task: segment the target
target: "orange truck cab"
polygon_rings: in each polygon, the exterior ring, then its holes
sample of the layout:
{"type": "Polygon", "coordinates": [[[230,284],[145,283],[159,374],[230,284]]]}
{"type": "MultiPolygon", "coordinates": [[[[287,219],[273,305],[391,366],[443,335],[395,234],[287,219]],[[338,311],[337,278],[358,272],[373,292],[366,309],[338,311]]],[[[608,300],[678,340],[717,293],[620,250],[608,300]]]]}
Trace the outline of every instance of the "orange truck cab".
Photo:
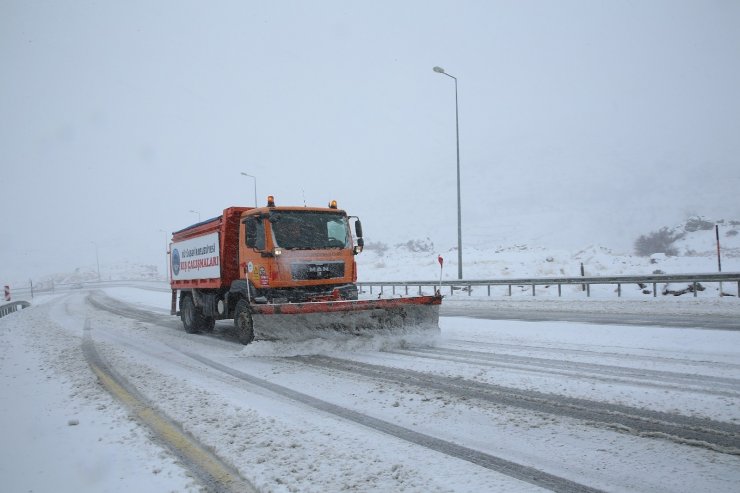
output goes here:
{"type": "Polygon", "coordinates": [[[356,284],[357,274],[354,256],[362,250],[361,226],[358,219],[355,223],[359,245],[354,245],[349,219],[345,211],[339,210],[333,201],[328,208],[288,207],[274,207],[274,201],[268,201],[268,207],[249,210],[242,213],[239,230],[239,278],[247,282],[249,287],[248,296],[259,302],[265,300],[273,303],[290,302],[323,301],[331,299],[355,300],[358,296],[356,284]]]}

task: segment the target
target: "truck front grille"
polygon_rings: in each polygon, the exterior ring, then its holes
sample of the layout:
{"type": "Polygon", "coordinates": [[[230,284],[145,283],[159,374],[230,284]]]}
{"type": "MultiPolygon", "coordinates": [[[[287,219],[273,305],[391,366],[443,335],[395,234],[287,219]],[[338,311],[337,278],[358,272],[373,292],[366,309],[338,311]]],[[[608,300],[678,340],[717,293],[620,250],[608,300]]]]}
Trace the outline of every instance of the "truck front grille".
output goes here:
{"type": "Polygon", "coordinates": [[[291,272],[293,280],[311,280],[341,278],[344,277],[345,267],[344,262],[338,261],[328,261],[326,262],[296,262],[291,264],[291,272]]]}

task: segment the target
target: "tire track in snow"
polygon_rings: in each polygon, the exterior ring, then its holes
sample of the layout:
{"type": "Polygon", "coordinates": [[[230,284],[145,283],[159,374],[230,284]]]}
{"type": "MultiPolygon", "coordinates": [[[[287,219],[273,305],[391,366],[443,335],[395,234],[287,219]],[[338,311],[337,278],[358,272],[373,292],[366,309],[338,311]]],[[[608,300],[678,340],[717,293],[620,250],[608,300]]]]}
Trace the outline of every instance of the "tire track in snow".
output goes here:
{"type": "Polygon", "coordinates": [[[457,397],[461,397],[543,413],[578,419],[586,422],[595,423],[639,436],[667,439],[679,443],[707,448],[719,452],[740,456],[740,426],[724,422],[642,409],[621,405],[518,389],[393,367],[381,366],[325,356],[296,356],[289,359],[311,366],[339,371],[376,379],[397,385],[414,385],[420,388],[435,390],[457,397]]]}
{"type": "MultiPolygon", "coordinates": [[[[380,366],[321,356],[296,357],[292,359],[316,366],[351,372],[397,384],[415,382],[419,386],[434,389],[457,396],[462,396],[534,411],[579,419],[600,424],[640,436],[665,438],[680,443],[698,446],[733,455],[740,455],[740,426],[718,421],[660,412],[620,405],[524,390],[435,375],[409,370],[380,366]]],[[[96,307],[125,317],[172,328],[172,320],[132,306],[98,292],[88,300],[96,307]]]]}
{"type": "MultiPolygon", "coordinates": [[[[156,313],[130,305],[122,301],[112,298],[100,290],[90,292],[85,301],[96,308],[125,318],[155,325],[164,328],[173,329],[178,332],[182,333],[184,332],[182,324],[179,320],[168,314],[164,315],[156,313]]],[[[208,337],[238,343],[238,339],[233,331],[221,331],[217,325],[215,331],[207,333],[208,337]]]]}
{"type": "MultiPolygon", "coordinates": [[[[665,439],[678,443],[701,447],[723,453],[740,455],[740,427],[727,423],[612,404],[502,387],[390,367],[379,366],[322,356],[301,356],[288,359],[310,366],[347,372],[396,384],[410,384],[447,393],[454,396],[462,396],[541,413],[547,413],[594,423],[638,436],[665,439]]],[[[204,364],[280,395],[422,446],[445,453],[527,482],[556,491],[596,491],[591,488],[556,476],[430,436],[422,434],[332,404],[244,373],[198,355],[182,351],[184,354],[204,364]]],[[[171,323],[164,324],[152,320],[150,313],[106,296],[106,304],[95,304],[100,308],[126,317],[170,327],[171,323]],[[109,304],[126,307],[112,309],[109,304]]]]}
{"type": "MultiPolygon", "coordinates": [[[[195,353],[171,346],[171,348],[205,365],[243,381],[318,410],[361,425],[448,456],[463,460],[536,486],[557,492],[568,493],[597,493],[602,491],[543,471],[428,435],[424,434],[333,404],[243,372],[227,366],[195,353]]],[[[162,318],[101,294],[88,297],[88,302],[97,308],[123,317],[162,326],[162,318]]],[[[166,328],[171,324],[164,324],[166,328]]]]}
{"type": "Polygon", "coordinates": [[[146,310],[142,310],[110,297],[101,290],[90,291],[85,300],[94,307],[123,317],[170,328],[181,330],[183,326],[169,315],[161,315],[146,310]]]}
{"type": "MultiPolygon", "coordinates": [[[[720,368],[740,371],[740,364],[736,364],[725,362],[693,360],[654,355],[642,355],[630,353],[609,352],[580,349],[567,348],[556,346],[539,346],[484,342],[477,341],[474,343],[477,348],[483,347],[532,351],[578,355],[615,358],[625,360],[630,360],[647,361],[652,363],[659,362],[663,362],[671,364],[679,364],[687,366],[703,366],[710,365],[716,368],[720,368]]],[[[466,346],[471,346],[471,341],[455,339],[446,340],[447,343],[454,343],[466,346]]]]}
{"type": "MultiPolygon", "coordinates": [[[[733,455],[740,455],[740,426],[718,421],[660,412],[620,405],[524,390],[435,375],[414,371],[337,359],[324,356],[294,357],[293,360],[316,366],[351,372],[397,384],[415,382],[419,387],[435,389],[456,396],[463,396],[538,412],[574,418],[603,425],[640,436],[668,439],[680,443],[698,446],[733,455]]],[[[172,328],[172,321],[165,318],[137,308],[98,292],[89,301],[96,307],[125,317],[172,328]]]]}
{"type": "Polygon", "coordinates": [[[602,491],[542,471],[451,442],[420,433],[383,420],[348,409],[248,374],[195,353],[182,351],[186,355],[210,367],[230,375],[243,381],[318,410],[358,424],[443,454],[473,463],[485,468],[552,491],[573,493],[582,492],[597,492],[602,491]]]}
{"type": "Polygon", "coordinates": [[[445,348],[411,348],[413,349],[386,351],[390,353],[425,358],[495,367],[501,367],[538,373],[547,373],[608,382],[696,392],[729,397],[740,398],[740,380],[731,378],[700,375],[590,363],[496,353],[491,353],[445,348]]]}

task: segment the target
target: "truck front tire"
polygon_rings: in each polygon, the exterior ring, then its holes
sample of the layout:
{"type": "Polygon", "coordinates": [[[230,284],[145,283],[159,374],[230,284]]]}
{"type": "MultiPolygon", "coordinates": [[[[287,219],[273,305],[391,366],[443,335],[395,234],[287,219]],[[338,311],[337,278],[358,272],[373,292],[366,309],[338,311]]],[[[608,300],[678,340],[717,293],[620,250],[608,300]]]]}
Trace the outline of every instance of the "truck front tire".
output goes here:
{"type": "Polygon", "coordinates": [[[251,313],[248,302],[244,299],[240,299],[236,304],[234,316],[234,321],[237,338],[242,344],[247,345],[254,340],[253,322],[251,313]]]}

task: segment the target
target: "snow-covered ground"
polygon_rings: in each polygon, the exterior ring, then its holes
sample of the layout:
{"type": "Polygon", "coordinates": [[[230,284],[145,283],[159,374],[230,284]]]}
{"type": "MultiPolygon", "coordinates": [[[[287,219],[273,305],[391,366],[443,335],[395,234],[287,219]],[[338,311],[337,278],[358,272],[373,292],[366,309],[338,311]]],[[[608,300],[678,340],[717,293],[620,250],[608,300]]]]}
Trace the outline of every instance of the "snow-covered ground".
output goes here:
{"type": "Polygon", "coordinates": [[[99,385],[82,355],[80,344],[81,332],[72,333],[61,329],[56,316],[50,314],[49,309],[61,300],[62,296],[45,296],[36,299],[33,307],[0,319],[0,375],[2,394],[0,401],[0,474],[2,490],[10,492],[135,491],[148,492],[179,491],[200,491],[185,470],[152,441],[148,430],[131,418],[127,410],[99,385]]]}
{"type": "MultiPolygon", "coordinates": [[[[184,334],[177,319],[168,315],[169,292],[135,287],[109,287],[104,293],[151,315],[146,320],[112,314],[86,302],[87,289],[34,298],[33,307],[0,319],[0,374],[3,396],[0,406],[0,472],[4,491],[198,491],[202,487],[186,466],[99,385],[80,349],[86,328],[102,357],[161,411],[262,491],[536,491],[540,486],[454,456],[448,449],[434,450],[353,420],[356,414],[528,468],[522,474],[541,470],[563,481],[609,491],[736,491],[740,480],[740,455],[722,452],[718,445],[692,446],[689,438],[663,437],[661,433],[630,428],[599,417],[600,406],[618,405],[740,426],[740,331],[470,319],[462,317],[441,317],[441,337],[407,344],[391,339],[339,339],[297,343],[257,342],[243,348],[229,336],[228,324],[219,325],[214,336],[184,334]],[[505,404],[505,399],[518,399],[518,392],[532,392],[522,402],[548,395],[539,410],[526,409],[525,404],[505,404]],[[584,399],[595,414],[586,419],[569,410],[569,399],[584,399]],[[338,415],[290,395],[292,391],[343,410],[338,415]],[[233,374],[218,372],[208,361],[230,368],[233,374]],[[188,353],[198,353],[206,362],[192,359],[188,353]],[[261,381],[280,386],[270,390],[261,381]],[[481,384],[485,395],[475,394],[481,384]]],[[[737,299],[706,300],[679,302],[614,301],[659,315],[680,309],[687,313],[715,312],[740,315],[737,299]]],[[[451,303],[488,304],[487,300],[455,300],[451,303]]],[[[599,311],[613,302],[597,300],[599,311]]],[[[740,450],[737,435],[733,447],[740,450]]]]}
{"type": "MultiPolygon", "coordinates": [[[[672,420],[689,419],[680,429],[740,426],[740,331],[707,329],[700,320],[740,321],[740,299],[719,296],[718,286],[709,285],[697,298],[645,294],[639,286],[623,286],[622,298],[617,298],[613,286],[594,286],[588,299],[578,286],[564,286],[561,299],[555,287],[538,287],[535,299],[529,287],[493,288],[490,298],[485,287],[446,296],[443,309],[463,316],[442,316],[440,337],[309,340],[301,343],[259,341],[243,348],[230,334],[228,322],[219,323],[215,335],[185,335],[177,318],[169,316],[170,293],[157,268],[128,263],[102,267],[99,285],[97,272],[85,269],[36,281],[32,307],[0,319],[0,475],[3,491],[203,491],[202,476],[98,383],[81,347],[87,336],[110,367],[164,415],[262,491],[502,491],[567,490],[583,486],[610,491],[736,491],[740,482],[740,439],[734,427],[723,444],[650,428],[664,418],[644,414],[657,411],[672,420]],[[632,317],[631,326],[526,320],[536,314],[571,313],[632,317]],[[641,325],[640,320],[691,318],[697,329],[641,325]],[[493,311],[521,320],[494,320],[464,317],[493,311]],[[549,473],[555,483],[527,480],[549,473]],[[100,308],[102,302],[116,305],[110,312],[100,308]],[[635,413],[638,424],[621,419],[635,413]],[[38,292],[55,285],[55,293],[38,292]]],[[[573,253],[523,245],[471,247],[464,250],[465,279],[579,276],[582,262],[586,276],[663,273],[706,273],[718,270],[713,231],[685,232],[674,244],[679,256],[634,257],[594,246],[573,253]]],[[[444,279],[457,278],[457,251],[438,252],[428,242],[386,246],[374,242],[357,258],[361,281],[439,280],[438,253],[445,257],[444,279]]],[[[723,235],[723,272],[740,272],[740,235],[723,235]]],[[[14,289],[15,299],[29,299],[30,290],[14,289]]],[[[737,286],[729,285],[723,290],[735,295],[737,286]]]]}
{"type": "MultiPolygon", "coordinates": [[[[463,244],[463,267],[464,279],[491,279],[557,277],[579,277],[582,264],[585,276],[646,275],[656,273],[675,274],[710,273],[718,271],[716,235],[714,229],[692,230],[688,222],[669,229],[671,234],[678,237],[670,246],[675,251],[676,255],[654,254],[646,257],[612,250],[604,246],[590,245],[574,251],[549,248],[530,244],[496,245],[485,243],[463,244]]],[[[444,258],[445,264],[443,279],[457,280],[457,249],[439,251],[430,239],[393,245],[370,241],[365,252],[357,257],[361,281],[383,281],[434,280],[440,278],[440,268],[436,258],[438,254],[444,258]]],[[[722,272],[740,272],[740,236],[737,221],[729,221],[720,230],[722,272]]]]}

